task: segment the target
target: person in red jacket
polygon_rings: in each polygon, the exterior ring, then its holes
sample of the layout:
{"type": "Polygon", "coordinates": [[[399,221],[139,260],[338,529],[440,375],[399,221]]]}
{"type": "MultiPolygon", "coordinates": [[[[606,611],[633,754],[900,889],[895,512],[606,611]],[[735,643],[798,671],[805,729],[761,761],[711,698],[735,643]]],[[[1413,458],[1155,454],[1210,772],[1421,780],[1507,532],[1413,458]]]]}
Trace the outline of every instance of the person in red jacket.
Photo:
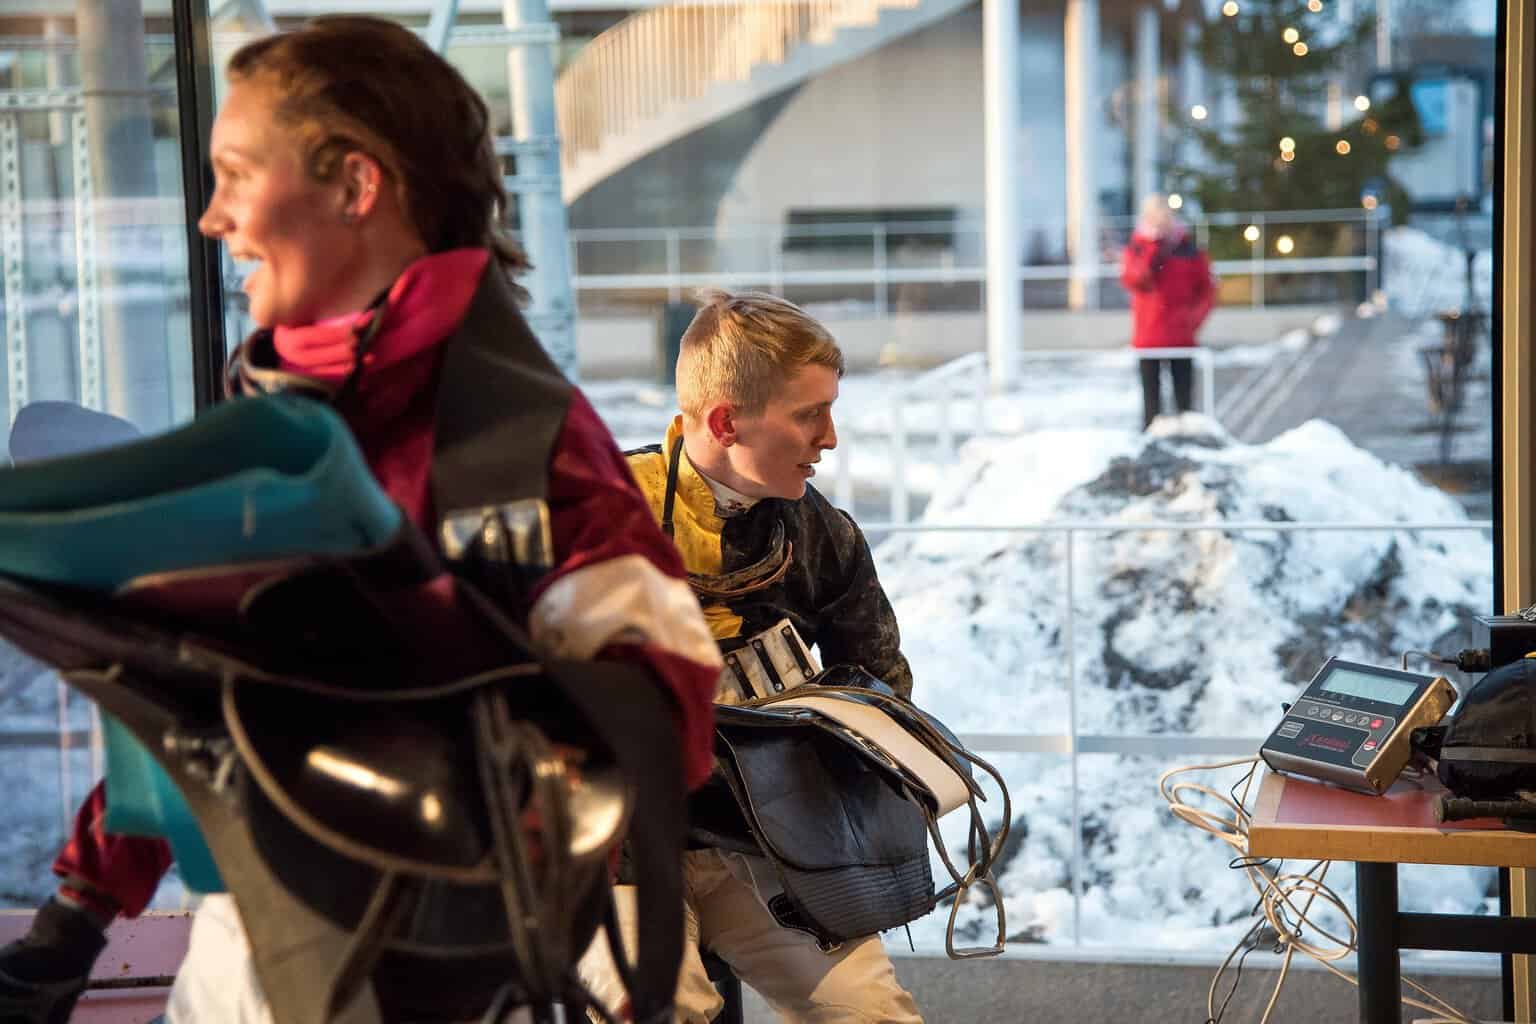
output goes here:
{"type": "MultiPolygon", "coordinates": [[[[465,317],[490,315],[526,337],[510,276],[527,262],[498,229],[507,202],[486,107],[461,76],[408,29],[377,18],[332,17],[246,45],[228,65],[229,91],[213,130],[211,152],[216,189],[198,228],[226,245],[234,259],[255,265],[242,284],[259,331],[230,358],[235,391],[295,387],[325,395],[347,422],[380,485],[429,539],[441,536],[431,488],[437,379],[444,357],[465,317]]],[[[722,662],[674,547],[661,532],[608,431],[579,390],[561,381],[545,393],[506,396],[507,401],[543,402],[556,423],[546,465],[548,569],[507,603],[541,655],[566,659],[623,659],[643,666],[675,704],[677,733],[655,741],[680,744],[689,786],[699,785],[712,771],[712,698],[722,662]]],[[[135,916],[145,908],[172,859],[165,842],[103,832],[104,794],[99,784],[79,812],[71,838],[53,868],[64,883],[36,917],[30,935],[0,952],[0,1021],[65,1021],[115,916],[135,916]]],[[[269,1017],[249,963],[238,915],[228,895],[205,897],[193,926],[191,950],[172,997],[172,1018],[236,1022],[269,1017]]],[[[524,352],[554,374],[530,337],[524,352]]]]}
{"type": "MultiPolygon", "coordinates": [[[[1131,345],[1137,349],[1191,348],[1197,344],[1196,333],[1212,309],[1215,289],[1208,257],[1198,249],[1187,228],[1171,211],[1165,196],[1148,195],[1130,241],[1122,253],[1121,281],[1130,293],[1133,328],[1131,345]]],[[[1160,413],[1163,367],[1171,374],[1177,411],[1181,413],[1192,409],[1192,359],[1143,357],[1139,361],[1144,403],[1144,428],[1160,413]]]]}

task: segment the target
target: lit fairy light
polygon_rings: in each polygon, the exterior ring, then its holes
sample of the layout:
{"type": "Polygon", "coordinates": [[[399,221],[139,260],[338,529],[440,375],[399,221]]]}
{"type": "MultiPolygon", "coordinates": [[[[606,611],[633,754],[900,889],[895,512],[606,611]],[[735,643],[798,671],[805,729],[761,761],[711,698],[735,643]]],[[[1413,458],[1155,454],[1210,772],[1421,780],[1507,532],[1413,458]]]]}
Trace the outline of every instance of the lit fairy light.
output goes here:
{"type": "Polygon", "coordinates": [[[1299,57],[1306,56],[1309,51],[1307,44],[1305,42],[1297,41],[1292,48],[1294,54],[1299,57]]]}
{"type": "Polygon", "coordinates": [[[1295,250],[1295,243],[1292,237],[1288,235],[1282,235],[1276,241],[1276,250],[1282,255],[1289,255],[1295,250]]]}
{"type": "Polygon", "coordinates": [[[1279,148],[1282,153],[1293,152],[1296,144],[1292,137],[1287,136],[1282,138],[1279,142],[1279,148]]]}
{"type": "Polygon", "coordinates": [[[1353,103],[1357,111],[1364,112],[1370,109],[1371,103],[1369,97],[1362,95],[1357,95],[1354,99],[1353,103]]]}
{"type": "Polygon", "coordinates": [[[1283,39],[1288,44],[1293,44],[1299,41],[1300,35],[1299,31],[1293,27],[1287,27],[1283,33],[1283,39]]]}
{"type": "Polygon", "coordinates": [[[1203,104],[1196,104],[1191,107],[1190,114],[1191,118],[1197,121],[1204,121],[1209,115],[1209,111],[1203,104]]]}
{"type": "Polygon", "coordinates": [[[1228,17],[1234,17],[1238,14],[1240,9],[1238,4],[1233,0],[1226,0],[1222,7],[1222,14],[1228,17]]]}
{"type": "Polygon", "coordinates": [[[1181,209],[1184,203],[1182,196],[1176,193],[1168,195],[1167,202],[1168,206],[1174,210],[1181,209]]]}
{"type": "Polygon", "coordinates": [[[1253,243],[1258,241],[1261,236],[1261,232],[1258,226],[1250,224],[1243,232],[1243,236],[1248,242],[1253,243]]]}
{"type": "Polygon", "coordinates": [[[1364,209],[1368,210],[1374,210],[1378,207],[1379,201],[1376,195],[1368,193],[1362,197],[1361,203],[1364,209]]]}
{"type": "Polygon", "coordinates": [[[1320,13],[1323,8],[1322,0],[1308,0],[1307,7],[1310,12],[1315,13],[1320,13]]]}

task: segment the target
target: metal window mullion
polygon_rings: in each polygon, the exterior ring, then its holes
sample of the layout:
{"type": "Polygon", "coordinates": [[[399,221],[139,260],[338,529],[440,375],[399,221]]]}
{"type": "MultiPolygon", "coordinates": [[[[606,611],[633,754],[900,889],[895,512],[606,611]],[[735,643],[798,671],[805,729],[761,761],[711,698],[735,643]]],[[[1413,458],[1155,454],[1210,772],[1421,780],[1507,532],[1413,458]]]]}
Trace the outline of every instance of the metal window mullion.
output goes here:
{"type": "Polygon", "coordinates": [[[24,263],[23,259],[21,189],[18,136],[18,113],[0,114],[0,262],[3,266],[4,292],[6,315],[6,370],[9,419],[13,419],[28,400],[28,348],[26,327],[24,263]]]}
{"type": "Polygon", "coordinates": [[[103,406],[102,375],[102,344],[99,285],[97,271],[97,248],[94,193],[88,144],[86,116],[84,110],[77,110],[71,118],[71,162],[75,208],[76,278],[78,311],[77,364],[79,402],[88,408],[100,410],[103,406]]]}
{"type": "Polygon", "coordinates": [[[212,175],[206,158],[214,114],[215,98],[208,5],[205,0],[172,0],[175,49],[178,132],[186,254],[188,261],[190,343],[192,347],[193,395],[195,409],[201,411],[221,399],[226,340],[222,255],[218,243],[201,235],[197,225],[212,194],[212,175]]]}
{"type": "Polygon", "coordinates": [[[1077,686],[1075,639],[1074,530],[1068,529],[1065,533],[1066,615],[1064,627],[1068,681],[1068,729],[1071,745],[1069,753],[1071,784],[1070,804],[1072,861],[1071,866],[1074,946],[1083,946],[1082,926],[1082,901],[1085,891],[1085,868],[1081,829],[1081,796],[1078,741],[1077,686]]]}

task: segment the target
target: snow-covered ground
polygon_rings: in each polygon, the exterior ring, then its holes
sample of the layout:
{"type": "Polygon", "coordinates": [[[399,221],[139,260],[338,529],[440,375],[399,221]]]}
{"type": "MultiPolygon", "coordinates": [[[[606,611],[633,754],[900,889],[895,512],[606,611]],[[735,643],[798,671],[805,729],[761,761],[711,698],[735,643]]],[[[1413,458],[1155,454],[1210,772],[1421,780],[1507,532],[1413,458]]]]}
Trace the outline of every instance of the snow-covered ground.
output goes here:
{"type": "MultiPolygon", "coordinates": [[[[1468,303],[1465,256],[1461,251],[1444,244],[1422,231],[1409,227],[1396,227],[1382,235],[1382,286],[1394,308],[1412,318],[1432,316],[1439,312],[1465,309],[1468,303]]],[[[1483,312],[1491,311],[1493,260],[1491,250],[1482,249],[1475,254],[1472,269],[1473,293],[1471,299],[1483,312]]]]}
{"type": "MultiPolygon", "coordinates": [[[[1113,430],[1061,429],[970,442],[922,517],[927,524],[1108,523],[1124,529],[1073,535],[1071,617],[1067,611],[1065,534],[1052,532],[898,533],[877,548],[881,576],[903,626],[903,646],[913,664],[917,699],[958,731],[1035,735],[1068,733],[1073,700],[1080,735],[1262,738],[1288,700],[1330,654],[1391,666],[1408,649],[1454,650],[1466,643],[1471,617],[1489,606],[1492,588],[1491,539],[1481,531],[1361,531],[1171,530],[1154,524],[1232,522],[1466,522],[1458,503],[1360,449],[1329,424],[1315,420],[1264,445],[1240,445],[1202,415],[1161,420],[1148,435],[1113,430]]],[[[1155,791],[1156,776],[1167,767],[1199,760],[1098,755],[1080,756],[1074,770],[1083,829],[1082,942],[1126,947],[1225,948],[1245,929],[1253,893],[1240,873],[1224,870],[1231,851],[1169,815],[1155,791]]],[[[1015,809],[1009,861],[999,874],[1012,935],[1023,941],[1073,942],[1071,806],[1074,766],[1064,755],[1014,755],[1003,758],[1015,809]]],[[[1492,875],[1473,869],[1433,869],[1434,885],[1415,885],[1417,869],[1405,869],[1404,898],[1424,909],[1481,907],[1492,875]]],[[[962,911],[964,934],[978,940],[992,924],[980,905],[962,911]]],[[[913,928],[922,946],[941,945],[944,922],[932,917],[913,928]]],[[[964,823],[958,814],[945,822],[956,851],[961,847],[964,823]]],[[[1330,880],[1349,898],[1352,879],[1340,872],[1330,880]]]]}

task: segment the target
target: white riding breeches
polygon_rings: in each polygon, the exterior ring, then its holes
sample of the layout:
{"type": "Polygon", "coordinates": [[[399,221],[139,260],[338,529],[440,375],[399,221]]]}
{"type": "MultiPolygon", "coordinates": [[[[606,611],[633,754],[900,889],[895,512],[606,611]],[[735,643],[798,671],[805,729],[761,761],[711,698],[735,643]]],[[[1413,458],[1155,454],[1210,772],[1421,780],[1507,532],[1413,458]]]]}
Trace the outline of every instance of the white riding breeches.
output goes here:
{"type": "MultiPolygon", "coordinates": [[[[766,907],[766,899],[780,891],[766,860],[704,849],[685,854],[684,877],[687,932],[676,997],[677,1024],[707,1024],[724,1005],[709,979],[701,958],[701,950],[715,954],[728,963],[736,976],[763,996],[783,1021],[798,1024],[923,1024],[912,996],[903,989],[877,935],[846,942],[833,952],[824,953],[809,934],[780,926],[766,907]]],[[[625,997],[603,936],[599,935],[579,965],[584,984],[615,1013],[625,997]]],[[[627,943],[634,942],[634,892],[618,889],[618,912],[627,943]]]]}

